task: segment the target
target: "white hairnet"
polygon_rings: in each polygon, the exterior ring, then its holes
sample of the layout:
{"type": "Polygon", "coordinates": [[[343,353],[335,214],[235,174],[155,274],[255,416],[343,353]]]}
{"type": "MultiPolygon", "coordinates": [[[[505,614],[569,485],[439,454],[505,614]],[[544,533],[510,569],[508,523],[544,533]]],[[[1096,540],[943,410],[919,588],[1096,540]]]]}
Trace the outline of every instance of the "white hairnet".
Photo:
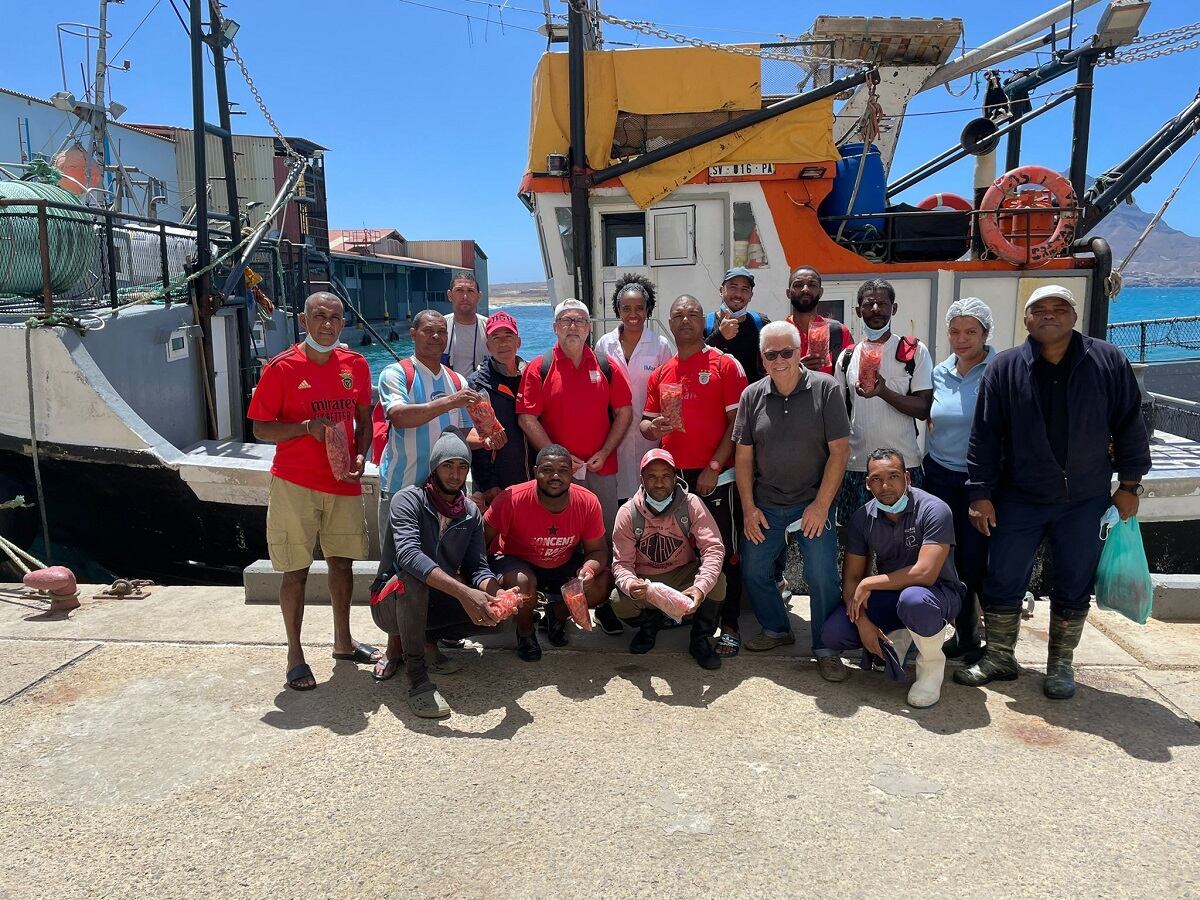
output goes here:
{"type": "Polygon", "coordinates": [[[967,316],[976,318],[989,334],[993,326],[993,319],[991,310],[981,299],[974,297],[966,297],[958,300],[951,304],[946,314],[945,321],[947,328],[955,317],[967,316]]]}

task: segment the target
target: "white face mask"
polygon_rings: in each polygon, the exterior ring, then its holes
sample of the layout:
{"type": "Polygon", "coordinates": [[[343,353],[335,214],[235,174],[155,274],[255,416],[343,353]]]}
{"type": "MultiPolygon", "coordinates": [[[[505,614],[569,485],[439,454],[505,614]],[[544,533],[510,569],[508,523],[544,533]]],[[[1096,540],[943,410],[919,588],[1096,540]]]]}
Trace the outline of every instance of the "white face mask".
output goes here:
{"type": "Polygon", "coordinates": [[[311,348],[317,352],[324,353],[329,353],[339,345],[336,340],[331,344],[327,346],[319,343],[315,339],[311,334],[306,334],[305,343],[311,348]]]}

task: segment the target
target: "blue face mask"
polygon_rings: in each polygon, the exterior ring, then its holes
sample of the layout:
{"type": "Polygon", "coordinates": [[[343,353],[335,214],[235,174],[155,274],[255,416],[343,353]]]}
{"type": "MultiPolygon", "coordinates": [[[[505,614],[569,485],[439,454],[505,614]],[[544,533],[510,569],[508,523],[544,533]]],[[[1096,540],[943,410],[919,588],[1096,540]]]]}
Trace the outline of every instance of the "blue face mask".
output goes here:
{"type": "Polygon", "coordinates": [[[317,342],[311,334],[306,334],[305,343],[316,352],[323,353],[328,353],[337,347],[338,343],[337,341],[330,345],[326,346],[317,342]]]}
{"type": "Polygon", "coordinates": [[[674,493],[670,494],[663,501],[658,501],[651,497],[648,492],[644,492],[644,498],[648,507],[658,513],[664,512],[670,505],[674,497],[674,493]]]}
{"type": "Polygon", "coordinates": [[[907,490],[895,503],[889,506],[876,498],[877,508],[885,513],[896,514],[902,513],[907,508],[909,500],[909,496],[907,490]]]}
{"type": "Polygon", "coordinates": [[[736,311],[732,310],[726,305],[722,304],[722,308],[728,316],[738,319],[744,318],[749,312],[748,306],[746,306],[741,309],[736,311]]]}
{"type": "Polygon", "coordinates": [[[873,328],[863,323],[864,333],[868,340],[877,341],[890,331],[890,320],[886,325],[879,329],[873,328]]]}

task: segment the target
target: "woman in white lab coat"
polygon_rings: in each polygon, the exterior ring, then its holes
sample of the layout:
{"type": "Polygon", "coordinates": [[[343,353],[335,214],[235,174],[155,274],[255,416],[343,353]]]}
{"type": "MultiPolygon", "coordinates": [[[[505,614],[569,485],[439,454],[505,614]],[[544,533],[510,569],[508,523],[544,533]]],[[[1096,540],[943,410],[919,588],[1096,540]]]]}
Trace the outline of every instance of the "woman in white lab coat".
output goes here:
{"type": "Polygon", "coordinates": [[[597,355],[607,354],[614,364],[625,369],[632,391],[632,423],[617,449],[618,469],[617,475],[618,497],[622,502],[633,496],[639,486],[639,462],[646,451],[658,445],[643,438],[638,427],[645,407],[649,377],[657,367],[671,358],[675,351],[668,339],[656,331],[650,320],[655,303],[655,287],[645,276],[625,272],[618,281],[612,297],[612,309],[621,322],[617,327],[597,340],[594,350],[597,355]]]}

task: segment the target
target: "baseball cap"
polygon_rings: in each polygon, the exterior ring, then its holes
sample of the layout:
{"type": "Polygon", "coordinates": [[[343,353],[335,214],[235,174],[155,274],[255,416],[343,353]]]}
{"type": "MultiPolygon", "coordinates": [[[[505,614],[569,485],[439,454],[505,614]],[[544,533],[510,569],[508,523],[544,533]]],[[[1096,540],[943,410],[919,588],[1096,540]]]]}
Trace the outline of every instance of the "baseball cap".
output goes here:
{"type": "Polygon", "coordinates": [[[1060,298],[1066,300],[1074,310],[1079,308],[1071,291],[1060,285],[1046,285],[1036,289],[1025,303],[1024,310],[1028,311],[1032,305],[1043,299],[1052,298],[1060,298]]]}
{"type": "Polygon", "coordinates": [[[749,280],[752,288],[756,282],[754,276],[748,268],[740,266],[731,268],[726,272],[722,280],[722,284],[724,284],[733,278],[738,277],[743,277],[749,280]]]}
{"type": "Polygon", "coordinates": [[[639,471],[643,470],[651,463],[655,461],[661,461],[665,462],[674,468],[678,468],[671,453],[664,449],[658,448],[654,448],[645,453],[640,462],[639,471]]]}
{"type": "Polygon", "coordinates": [[[498,311],[493,313],[487,318],[485,326],[485,334],[490,337],[494,331],[503,328],[509,329],[514,335],[518,334],[518,327],[517,322],[513,316],[506,312],[502,311],[498,311]]]}
{"type": "Polygon", "coordinates": [[[591,313],[586,304],[574,298],[566,298],[555,307],[554,316],[555,321],[565,313],[571,311],[578,311],[590,318],[591,313]]]}

